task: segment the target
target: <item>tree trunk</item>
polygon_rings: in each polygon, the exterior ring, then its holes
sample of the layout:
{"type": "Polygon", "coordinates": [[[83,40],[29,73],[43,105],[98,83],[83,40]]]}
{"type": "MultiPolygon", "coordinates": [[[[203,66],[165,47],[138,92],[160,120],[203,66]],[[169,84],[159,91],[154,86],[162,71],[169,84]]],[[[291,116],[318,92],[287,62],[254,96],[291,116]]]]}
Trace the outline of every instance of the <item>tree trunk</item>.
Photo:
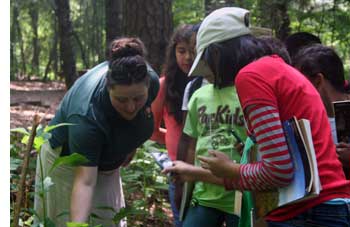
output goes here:
{"type": "Polygon", "coordinates": [[[258,16],[261,26],[271,28],[274,32],[277,38],[281,39],[282,40],[286,38],[289,34],[291,29],[290,28],[290,21],[288,13],[288,4],[291,2],[287,0],[272,1],[258,0],[259,15],[258,16]]]}
{"type": "MultiPolygon", "coordinates": [[[[122,33],[123,26],[122,28],[123,22],[123,16],[122,12],[123,6],[123,0],[105,0],[105,13],[106,17],[105,21],[106,39],[106,46],[108,46],[110,42],[118,36],[122,36],[123,32],[122,33]]],[[[106,51],[106,55],[108,54],[106,51]]]]}
{"type": "Polygon", "coordinates": [[[75,38],[76,42],[78,45],[81,53],[81,57],[84,64],[85,69],[88,69],[89,67],[88,61],[87,61],[85,52],[84,47],[81,40],[80,41],[79,35],[75,32],[73,32],[73,37],[75,38]]]}
{"type": "Polygon", "coordinates": [[[54,22],[53,24],[54,28],[54,31],[52,45],[50,50],[49,59],[47,64],[45,68],[44,74],[43,81],[47,81],[47,78],[51,65],[53,65],[53,69],[55,77],[56,80],[58,71],[57,66],[57,41],[58,43],[57,36],[57,25],[56,18],[53,18],[54,22]]]}
{"type": "Polygon", "coordinates": [[[38,35],[38,19],[39,15],[38,2],[36,1],[31,1],[29,9],[29,12],[31,20],[31,25],[33,33],[32,44],[33,50],[32,63],[31,74],[37,76],[39,76],[39,55],[40,53],[38,35]]]}
{"type": "Polygon", "coordinates": [[[208,15],[213,11],[220,8],[225,7],[230,7],[234,6],[235,0],[205,0],[205,15],[208,15]]]}
{"type": "Polygon", "coordinates": [[[17,60],[15,55],[16,49],[16,19],[18,16],[18,11],[16,6],[13,6],[12,9],[12,21],[10,31],[10,79],[13,80],[15,79],[16,73],[18,69],[17,68],[17,60]]]}
{"type": "Polygon", "coordinates": [[[77,77],[76,71],[76,67],[75,52],[74,52],[72,39],[73,35],[73,30],[72,23],[70,19],[70,13],[69,0],[55,0],[56,6],[56,15],[58,19],[58,28],[60,43],[60,57],[62,64],[62,71],[65,78],[65,82],[68,90],[72,86],[77,77]]]}
{"type": "Polygon", "coordinates": [[[18,18],[19,18],[19,12],[18,3],[15,2],[13,5],[13,23],[14,35],[15,33],[17,38],[16,41],[18,43],[20,47],[20,51],[21,65],[20,74],[22,75],[26,75],[26,60],[24,50],[24,44],[22,39],[22,35],[21,28],[18,18]]]}
{"type": "Polygon", "coordinates": [[[280,15],[280,24],[278,24],[278,27],[276,31],[276,37],[280,39],[281,40],[285,40],[289,35],[291,30],[289,26],[290,26],[290,21],[288,13],[288,2],[286,1],[280,1],[282,2],[277,5],[280,15]]]}
{"type": "Polygon", "coordinates": [[[144,42],[148,52],[148,59],[153,68],[159,73],[164,59],[165,53],[169,38],[173,30],[172,17],[172,0],[134,0],[134,1],[125,1],[125,34],[129,36],[137,36],[144,42]]]}

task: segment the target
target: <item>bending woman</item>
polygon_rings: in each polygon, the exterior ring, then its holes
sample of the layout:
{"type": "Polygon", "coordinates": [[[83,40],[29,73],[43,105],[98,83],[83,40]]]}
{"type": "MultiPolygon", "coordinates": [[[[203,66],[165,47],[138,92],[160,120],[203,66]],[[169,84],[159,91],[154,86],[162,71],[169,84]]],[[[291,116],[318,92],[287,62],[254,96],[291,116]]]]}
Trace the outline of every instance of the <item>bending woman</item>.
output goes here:
{"type": "MultiPolygon", "coordinates": [[[[98,207],[111,207],[116,211],[125,206],[121,181],[119,174],[119,167],[128,163],[132,158],[137,148],[153,134],[153,118],[150,107],[157,94],[159,87],[158,76],[147,64],[144,58],[145,50],[143,43],[138,38],[123,38],[112,41],[109,50],[109,61],[104,62],[91,69],[76,82],[64,97],[50,125],[56,125],[62,123],[72,123],[72,126],[55,128],[52,132],[52,136],[48,143],[43,145],[41,152],[44,170],[44,179],[47,175],[48,171],[57,157],[68,155],[75,152],[84,155],[89,161],[83,165],[74,168],[65,166],[55,169],[50,176],[54,183],[47,193],[47,198],[45,202],[48,217],[58,226],[66,226],[67,221],[87,223],[91,212],[103,218],[94,220],[93,225],[100,224],[104,226],[115,226],[112,221],[114,213],[108,210],[99,210],[98,207]],[[70,216],[56,217],[64,211],[70,211],[70,216]]],[[[36,195],[35,200],[35,209],[40,215],[43,211],[41,199],[36,195]]],[[[40,177],[38,165],[36,181],[38,185],[40,177]]],[[[126,222],[121,222],[118,226],[125,226],[126,222]]]]}

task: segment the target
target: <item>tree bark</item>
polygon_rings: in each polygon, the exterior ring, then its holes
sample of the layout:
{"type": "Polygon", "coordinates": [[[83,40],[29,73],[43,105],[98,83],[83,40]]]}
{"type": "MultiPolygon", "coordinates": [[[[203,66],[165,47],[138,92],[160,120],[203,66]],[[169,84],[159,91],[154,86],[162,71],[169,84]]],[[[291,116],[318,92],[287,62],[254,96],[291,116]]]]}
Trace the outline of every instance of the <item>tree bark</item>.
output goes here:
{"type": "Polygon", "coordinates": [[[73,28],[72,23],[70,19],[70,13],[69,0],[55,0],[56,8],[56,14],[58,21],[58,28],[60,48],[60,57],[62,64],[62,71],[64,76],[67,89],[69,89],[73,84],[77,77],[76,68],[75,52],[73,48],[73,40],[72,42],[73,34],[73,28]]]}
{"type": "Polygon", "coordinates": [[[38,19],[39,15],[38,2],[36,1],[31,1],[30,3],[29,12],[31,20],[31,25],[33,34],[32,43],[33,50],[32,63],[31,74],[34,75],[38,76],[39,74],[39,57],[40,51],[39,47],[38,30],[38,19]]]}
{"type": "MultiPolygon", "coordinates": [[[[123,16],[122,12],[123,6],[123,0],[105,0],[105,13],[106,17],[105,21],[106,39],[106,46],[108,46],[110,42],[118,36],[122,36],[123,32],[122,30],[123,28],[123,16]]],[[[106,55],[108,54],[106,50],[106,55]]]]}
{"type": "Polygon", "coordinates": [[[21,65],[20,74],[25,75],[26,75],[26,60],[24,50],[24,45],[22,37],[21,27],[18,19],[19,17],[19,7],[17,2],[16,1],[13,5],[13,23],[14,33],[15,33],[17,38],[16,41],[19,45],[20,47],[20,51],[21,65]]]}
{"type": "Polygon", "coordinates": [[[16,6],[13,6],[12,9],[12,21],[10,31],[10,79],[13,80],[15,79],[16,73],[18,69],[17,68],[17,60],[15,55],[16,47],[16,19],[18,16],[18,11],[16,8],[16,6]]]}
{"type": "Polygon", "coordinates": [[[133,1],[125,1],[125,34],[129,36],[137,36],[144,42],[148,52],[148,59],[153,68],[159,73],[163,62],[167,45],[171,34],[173,30],[172,7],[172,0],[135,0],[133,1]]]}
{"type": "Polygon", "coordinates": [[[213,11],[220,8],[225,7],[230,7],[234,6],[235,2],[235,0],[226,0],[222,1],[214,0],[205,0],[205,15],[208,15],[213,11]]]}
{"type": "Polygon", "coordinates": [[[290,21],[288,13],[288,2],[286,1],[280,1],[282,2],[277,5],[280,15],[280,24],[278,24],[278,27],[276,31],[276,37],[280,39],[281,40],[285,40],[289,35],[291,30],[290,27],[290,21]]]}

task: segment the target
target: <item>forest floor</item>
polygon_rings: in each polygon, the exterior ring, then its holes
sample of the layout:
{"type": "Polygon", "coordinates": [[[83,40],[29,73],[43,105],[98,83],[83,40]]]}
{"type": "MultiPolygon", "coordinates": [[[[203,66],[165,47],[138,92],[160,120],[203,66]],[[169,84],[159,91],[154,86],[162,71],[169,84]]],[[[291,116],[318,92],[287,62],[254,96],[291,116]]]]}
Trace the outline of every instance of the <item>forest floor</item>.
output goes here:
{"type": "Polygon", "coordinates": [[[10,128],[23,127],[27,128],[27,127],[32,125],[33,115],[38,114],[43,120],[44,124],[51,120],[54,115],[58,105],[61,100],[66,92],[65,88],[65,84],[62,82],[37,82],[18,81],[10,83],[10,128]]]}

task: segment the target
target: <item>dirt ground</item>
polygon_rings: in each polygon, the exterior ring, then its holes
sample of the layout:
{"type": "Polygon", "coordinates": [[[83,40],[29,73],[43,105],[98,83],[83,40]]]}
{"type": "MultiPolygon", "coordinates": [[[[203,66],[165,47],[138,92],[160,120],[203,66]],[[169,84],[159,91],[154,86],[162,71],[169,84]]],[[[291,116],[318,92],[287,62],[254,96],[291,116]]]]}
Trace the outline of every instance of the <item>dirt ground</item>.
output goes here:
{"type": "Polygon", "coordinates": [[[11,82],[10,87],[10,128],[25,127],[32,126],[33,116],[37,113],[43,120],[42,124],[46,124],[54,115],[58,105],[61,100],[66,92],[65,88],[65,84],[61,82],[32,82],[18,81],[14,82],[11,82]]]}
{"type": "Polygon", "coordinates": [[[22,127],[27,127],[32,125],[33,115],[38,114],[43,120],[43,124],[46,124],[53,117],[59,103],[63,97],[65,93],[65,84],[62,82],[33,82],[18,81],[10,83],[10,126],[11,128],[22,127]]]}

